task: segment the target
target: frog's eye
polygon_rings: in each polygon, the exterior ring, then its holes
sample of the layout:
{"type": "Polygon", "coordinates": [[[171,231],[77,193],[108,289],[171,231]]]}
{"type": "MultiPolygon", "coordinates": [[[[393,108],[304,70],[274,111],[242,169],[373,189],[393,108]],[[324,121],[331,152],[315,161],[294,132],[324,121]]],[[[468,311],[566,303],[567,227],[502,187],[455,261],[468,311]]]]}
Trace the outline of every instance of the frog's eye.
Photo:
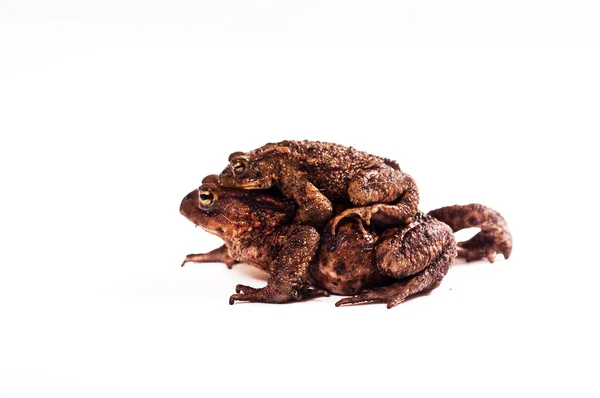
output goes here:
{"type": "Polygon", "coordinates": [[[231,167],[233,171],[236,176],[241,176],[246,172],[247,168],[247,161],[244,159],[239,158],[231,161],[231,167]]]}
{"type": "Polygon", "coordinates": [[[214,204],[216,200],[216,199],[215,195],[211,192],[207,190],[200,192],[198,197],[199,199],[199,206],[203,209],[207,209],[211,208],[214,204]]]}

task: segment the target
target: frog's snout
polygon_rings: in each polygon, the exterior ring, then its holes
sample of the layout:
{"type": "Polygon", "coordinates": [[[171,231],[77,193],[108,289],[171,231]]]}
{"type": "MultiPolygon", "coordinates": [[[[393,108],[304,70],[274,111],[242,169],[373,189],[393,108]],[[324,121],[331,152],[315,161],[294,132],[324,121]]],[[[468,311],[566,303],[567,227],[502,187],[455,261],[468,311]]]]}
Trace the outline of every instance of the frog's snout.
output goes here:
{"type": "Polygon", "coordinates": [[[192,210],[196,207],[196,203],[198,195],[198,190],[194,190],[185,196],[182,201],[180,207],[180,213],[184,216],[189,219],[192,213],[192,210]]]}
{"type": "Polygon", "coordinates": [[[230,184],[234,177],[232,172],[230,168],[228,167],[227,167],[219,174],[218,179],[218,183],[219,185],[228,186],[228,184],[230,184]]]}

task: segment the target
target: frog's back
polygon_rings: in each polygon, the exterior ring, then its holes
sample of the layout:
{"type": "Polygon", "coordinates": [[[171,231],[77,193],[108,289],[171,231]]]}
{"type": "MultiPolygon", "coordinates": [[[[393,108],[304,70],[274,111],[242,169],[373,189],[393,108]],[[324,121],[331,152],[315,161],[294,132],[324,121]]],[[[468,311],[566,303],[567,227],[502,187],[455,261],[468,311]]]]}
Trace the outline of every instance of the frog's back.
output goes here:
{"type": "Polygon", "coordinates": [[[362,170],[386,168],[390,167],[397,170],[401,170],[396,162],[387,159],[338,144],[316,141],[297,141],[288,140],[277,143],[270,143],[256,150],[254,154],[258,155],[272,151],[276,147],[282,147],[289,148],[290,152],[285,161],[291,162],[296,170],[306,175],[308,179],[328,197],[336,199],[345,199],[347,195],[348,184],[353,177],[362,170]]]}

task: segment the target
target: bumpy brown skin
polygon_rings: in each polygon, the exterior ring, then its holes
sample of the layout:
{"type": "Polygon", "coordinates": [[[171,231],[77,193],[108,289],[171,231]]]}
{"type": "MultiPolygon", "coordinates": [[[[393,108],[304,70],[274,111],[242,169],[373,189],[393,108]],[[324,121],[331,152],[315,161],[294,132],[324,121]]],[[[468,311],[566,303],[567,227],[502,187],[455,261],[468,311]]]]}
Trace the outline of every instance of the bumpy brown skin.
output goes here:
{"type": "Polygon", "coordinates": [[[468,261],[472,261],[487,258],[490,262],[494,262],[496,254],[502,253],[506,260],[509,258],[512,251],[512,236],[503,217],[496,211],[480,204],[471,204],[461,206],[457,205],[445,207],[431,211],[428,214],[449,225],[454,232],[466,228],[474,227],[482,230],[467,241],[458,243],[458,253],[459,257],[463,257],[468,261]]]}
{"type": "MultiPolygon", "coordinates": [[[[180,209],[181,213],[197,225],[222,238],[226,245],[206,254],[189,254],[184,262],[207,262],[222,261],[229,265],[237,261],[243,261],[266,271],[270,276],[267,287],[260,289],[239,285],[229,301],[252,301],[278,303],[321,296],[331,293],[343,295],[357,295],[339,301],[336,305],[370,302],[386,302],[390,308],[400,303],[406,298],[419,292],[436,288],[456,257],[456,245],[450,227],[428,215],[418,213],[412,223],[404,227],[384,229],[378,236],[375,225],[365,231],[361,223],[348,219],[341,222],[337,235],[331,235],[326,227],[319,248],[319,236],[311,226],[292,224],[296,209],[295,203],[267,191],[257,192],[224,188],[217,185],[215,176],[208,176],[202,186],[184,197],[180,209]],[[210,195],[215,200],[202,202],[202,195],[210,195]]],[[[492,246],[513,247],[505,222],[497,212],[480,205],[446,207],[436,211],[457,230],[463,225],[482,226],[489,231],[495,226],[504,234],[496,234],[485,240],[474,240],[472,251],[482,250],[492,246]],[[461,214],[469,217],[466,221],[461,219],[461,214]]]]}
{"type": "Polygon", "coordinates": [[[258,289],[240,285],[236,287],[236,293],[229,298],[232,305],[234,301],[250,301],[278,303],[326,295],[326,291],[311,289],[309,267],[319,246],[319,234],[312,226],[293,224],[296,207],[293,202],[282,197],[264,192],[257,194],[244,190],[223,188],[216,184],[216,175],[205,178],[201,187],[188,194],[181,203],[180,212],[195,224],[223,239],[227,250],[221,247],[207,254],[189,254],[183,264],[189,261],[200,262],[223,261],[227,263],[232,261],[245,262],[267,272],[270,276],[266,287],[258,289]],[[214,198],[208,205],[205,196],[214,198]]]}
{"type": "Polygon", "coordinates": [[[512,236],[504,219],[498,212],[480,204],[449,206],[434,210],[427,215],[418,213],[411,225],[398,228],[389,228],[378,236],[373,233],[373,227],[367,233],[359,224],[342,221],[337,236],[324,234],[319,252],[319,260],[314,279],[318,286],[335,294],[355,294],[355,296],[339,300],[335,306],[372,302],[385,302],[390,308],[400,303],[406,298],[419,292],[433,289],[438,286],[457,255],[471,261],[486,258],[493,263],[497,254],[502,253],[507,260],[512,252],[512,236]],[[458,243],[458,253],[452,232],[471,227],[480,228],[480,232],[465,242],[458,243]]]}
{"type": "Polygon", "coordinates": [[[284,141],[277,143],[271,143],[247,153],[237,152],[230,154],[230,165],[219,175],[219,183],[225,187],[251,189],[263,189],[276,186],[285,197],[292,198],[299,206],[295,219],[297,223],[308,224],[320,228],[333,216],[332,201],[350,201],[355,207],[337,216],[332,226],[334,233],[336,224],[342,219],[351,216],[362,217],[368,224],[375,213],[381,213],[388,219],[392,219],[399,223],[409,223],[418,210],[418,189],[413,179],[407,174],[402,172],[396,162],[337,144],[311,141],[284,141]]]}
{"type": "Polygon", "coordinates": [[[356,295],[336,302],[336,306],[351,304],[374,302],[385,302],[390,309],[410,296],[437,287],[453,263],[456,256],[456,243],[451,229],[445,224],[422,213],[417,213],[413,222],[406,226],[398,228],[388,228],[378,237],[372,232],[364,234],[358,223],[343,222],[335,236],[325,233],[319,253],[319,261],[313,274],[318,286],[335,294],[348,295],[356,295]],[[355,250],[363,251],[359,259],[356,255],[355,250]]]}

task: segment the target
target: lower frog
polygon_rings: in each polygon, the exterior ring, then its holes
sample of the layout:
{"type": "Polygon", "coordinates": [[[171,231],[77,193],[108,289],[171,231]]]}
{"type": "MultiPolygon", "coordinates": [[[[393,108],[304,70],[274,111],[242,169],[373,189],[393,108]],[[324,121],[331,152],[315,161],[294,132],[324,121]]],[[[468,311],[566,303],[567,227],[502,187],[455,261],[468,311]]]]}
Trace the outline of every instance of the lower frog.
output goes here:
{"type": "Polygon", "coordinates": [[[361,224],[354,220],[343,220],[339,225],[336,235],[331,234],[331,228],[325,228],[313,275],[317,286],[334,294],[355,296],[338,301],[336,305],[376,302],[387,303],[388,309],[396,306],[408,297],[423,291],[431,290],[437,287],[457,256],[457,248],[453,233],[448,225],[428,215],[418,212],[411,223],[407,226],[388,228],[379,234],[371,227],[365,230],[361,224]]]}
{"type": "Polygon", "coordinates": [[[231,296],[230,303],[237,301],[247,301],[273,303],[280,303],[329,295],[325,290],[312,288],[313,284],[309,272],[319,246],[320,236],[314,227],[292,223],[297,209],[293,201],[267,191],[258,192],[232,188],[225,188],[218,185],[216,174],[205,178],[201,186],[187,195],[181,203],[180,212],[195,224],[224,240],[225,245],[209,253],[188,255],[182,265],[188,262],[224,262],[230,266],[236,262],[244,262],[269,273],[267,287],[257,289],[241,285],[236,286],[236,294],[231,296]]]}
{"type": "Polygon", "coordinates": [[[511,245],[510,234],[501,216],[492,210],[480,205],[456,206],[441,209],[429,215],[419,212],[409,225],[376,231],[376,225],[366,227],[352,218],[341,220],[336,235],[331,234],[331,228],[325,227],[321,234],[311,226],[294,224],[296,204],[275,192],[224,188],[217,184],[216,176],[208,176],[203,182],[202,186],[185,197],[181,204],[180,212],[195,224],[225,240],[224,246],[205,254],[189,254],[182,265],[188,262],[223,262],[230,266],[237,262],[245,262],[269,273],[268,285],[259,289],[238,284],[235,294],[230,297],[230,304],[240,301],[279,303],[335,294],[356,296],[343,299],[335,305],[369,302],[385,302],[390,309],[411,295],[437,287],[456,257],[458,251],[452,230],[461,229],[463,224],[492,231],[494,226],[505,234],[486,234],[486,239],[478,238],[459,249],[458,254],[471,259],[490,257],[497,251],[508,257],[511,245]],[[461,220],[460,214],[469,215],[467,224],[461,220]]]}
{"type": "Polygon", "coordinates": [[[499,252],[508,260],[512,249],[512,237],[505,221],[498,212],[479,204],[446,206],[426,214],[418,212],[413,222],[406,226],[389,228],[376,232],[377,224],[366,229],[360,223],[344,220],[340,223],[336,236],[330,231],[329,224],[323,231],[318,257],[313,273],[316,286],[333,294],[354,296],[337,301],[336,306],[351,304],[378,302],[387,303],[388,309],[396,306],[412,295],[437,288],[458,255],[470,261],[486,258],[492,263],[499,252]],[[479,228],[481,231],[465,242],[456,243],[452,232],[471,227],[479,228]]]}

